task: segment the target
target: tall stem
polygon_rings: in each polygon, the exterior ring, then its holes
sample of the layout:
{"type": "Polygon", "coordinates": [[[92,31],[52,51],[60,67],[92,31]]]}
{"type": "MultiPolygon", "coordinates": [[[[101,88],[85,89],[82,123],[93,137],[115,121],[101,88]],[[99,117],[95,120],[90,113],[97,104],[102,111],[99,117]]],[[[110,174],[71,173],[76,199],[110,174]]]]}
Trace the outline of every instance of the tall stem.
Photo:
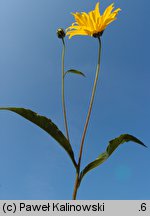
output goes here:
{"type": "Polygon", "coordinates": [[[100,70],[100,64],[101,48],[101,40],[99,36],[98,39],[99,44],[98,53],[98,60],[96,72],[94,83],[92,91],[92,93],[89,106],[88,112],[84,128],[82,136],[80,148],[78,160],[78,169],[76,174],[76,178],[74,187],[73,198],[75,201],[78,189],[79,181],[80,172],[80,168],[82,156],[83,149],[84,143],[85,138],[87,130],[90,117],[92,109],[94,99],[95,95],[96,88],[99,74],[100,70]]]}
{"type": "Polygon", "coordinates": [[[65,101],[65,97],[64,90],[65,92],[64,83],[64,64],[65,50],[65,42],[63,37],[62,39],[63,44],[62,57],[62,104],[64,119],[64,124],[66,132],[66,135],[69,142],[70,142],[68,128],[67,120],[66,111],[65,101]]]}

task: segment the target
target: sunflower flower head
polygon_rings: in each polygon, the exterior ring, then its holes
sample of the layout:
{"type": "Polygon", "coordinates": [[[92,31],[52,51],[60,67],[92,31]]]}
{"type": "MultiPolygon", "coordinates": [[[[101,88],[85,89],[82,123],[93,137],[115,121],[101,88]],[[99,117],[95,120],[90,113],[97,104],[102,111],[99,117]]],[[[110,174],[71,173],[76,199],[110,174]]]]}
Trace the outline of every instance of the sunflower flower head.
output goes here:
{"type": "Polygon", "coordinates": [[[80,12],[72,13],[73,17],[74,15],[75,21],[71,26],[66,29],[66,35],[69,35],[69,40],[72,36],[79,35],[86,35],[96,37],[100,37],[107,26],[116,19],[118,13],[121,9],[119,8],[113,11],[114,7],[114,3],[113,3],[107,7],[102,15],[100,14],[99,7],[99,1],[96,5],[94,10],[87,13],[83,12],[79,13],[80,12]]]}

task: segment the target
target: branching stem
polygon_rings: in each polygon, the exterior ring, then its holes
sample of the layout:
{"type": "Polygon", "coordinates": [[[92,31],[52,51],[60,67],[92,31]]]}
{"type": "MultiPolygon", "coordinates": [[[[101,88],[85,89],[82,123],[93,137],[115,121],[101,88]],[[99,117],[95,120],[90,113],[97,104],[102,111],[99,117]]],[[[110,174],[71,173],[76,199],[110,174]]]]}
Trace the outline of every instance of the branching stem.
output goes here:
{"type": "Polygon", "coordinates": [[[82,155],[84,143],[85,138],[88,126],[88,125],[90,118],[91,113],[94,99],[95,95],[96,88],[99,74],[100,70],[100,64],[101,48],[101,40],[99,36],[98,39],[99,44],[98,53],[98,60],[96,72],[94,83],[92,91],[92,93],[91,97],[88,111],[86,120],[82,136],[80,148],[78,160],[78,165],[77,169],[75,182],[74,187],[73,195],[72,199],[75,200],[76,200],[77,191],[78,191],[79,182],[80,174],[80,170],[82,155]]]}

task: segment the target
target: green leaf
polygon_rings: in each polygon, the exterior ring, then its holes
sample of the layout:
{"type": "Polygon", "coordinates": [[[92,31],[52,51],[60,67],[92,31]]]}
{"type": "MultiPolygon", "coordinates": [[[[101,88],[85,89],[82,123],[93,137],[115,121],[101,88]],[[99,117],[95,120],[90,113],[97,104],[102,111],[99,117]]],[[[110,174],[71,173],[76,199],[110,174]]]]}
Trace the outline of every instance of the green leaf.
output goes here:
{"type": "Polygon", "coordinates": [[[127,142],[131,141],[141,145],[145,147],[147,147],[145,144],[135,137],[131,135],[127,134],[123,134],[118,137],[110,141],[109,140],[109,144],[106,150],[109,155],[110,156],[113,152],[119,145],[124,143],[127,142]]]}
{"type": "Polygon", "coordinates": [[[77,166],[74,158],[74,154],[71,146],[68,140],[67,139],[54,123],[51,120],[44,116],[39,115],[31,110],[23,108],[9,107],[2,107],[0,110],[8,110],[14,112],[18,114],[35,124],[41,128],[54,138],[60,145],[62,147],[63,147],[70,157],[75,167],[77,166]]]}
{"type": "Polygon", "coordinates": [[[80,174],[80,179],[79,177],[80,181],[79,181],[80,183],[82,179],[85,175],[86,174],[91,170],[95,168],[101,164],[105,161],[106,161],[109,156],[107,152],[103,152],[105,153],[100,154],[95,160],[90,163],[82,170],[80,174]]]}
{"type": "Polygon", "coordinates": [[[96,159],[97,160],[95,160],[90,163],[81,171],[80,176],[79,186],[80,184],[82,179],[85,175],[86,174],[91,170],[99,166],[100,165],[109,158],[109,157],[116,149],[119,145],[129,141],[131,141],[141,145],[145,147],[148,147],[145,144],[135,137],[131,135],[127,134],[123,134],[118,137],[110,141],[109,140],[109,144],[105,152],[99,155],[96,159]]]}
{"type": "Polygon", "coordinates": [[[72,73],[80,75],[85,77],[84,73],[81,72],[81,71],[73,69],[71,69],[67,71],[64,73],[64,77],[67,73],[72,73]]]}

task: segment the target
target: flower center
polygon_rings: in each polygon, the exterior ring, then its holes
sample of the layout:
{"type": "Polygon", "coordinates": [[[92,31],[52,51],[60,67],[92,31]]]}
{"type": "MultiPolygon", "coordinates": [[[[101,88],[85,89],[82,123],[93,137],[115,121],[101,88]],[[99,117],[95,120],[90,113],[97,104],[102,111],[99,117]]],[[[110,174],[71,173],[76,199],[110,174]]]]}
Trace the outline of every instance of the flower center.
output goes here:
{"type": "Polygon", "coordinates": [[[96,38],[101,37],[104,31],[103,29],[103,31],[95,33],[93,33],[93,37],[96,38]]]}

